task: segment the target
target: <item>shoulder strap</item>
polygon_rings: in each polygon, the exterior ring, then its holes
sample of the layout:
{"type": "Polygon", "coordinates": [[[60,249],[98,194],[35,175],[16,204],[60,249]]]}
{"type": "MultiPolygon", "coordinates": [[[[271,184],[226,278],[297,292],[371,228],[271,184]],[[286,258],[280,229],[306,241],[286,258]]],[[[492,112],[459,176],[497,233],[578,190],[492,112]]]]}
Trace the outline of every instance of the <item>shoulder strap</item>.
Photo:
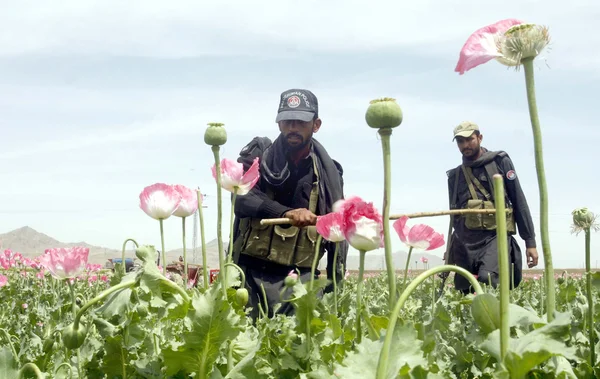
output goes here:
{"type": "Polygon", "coordinates": [[[313,170],[315,178],[310,195],[309,206],[309,210],[314,214],[315,214],[317,206],[319,194],[319,181],[320,175],[317,167],[316,156],[312,153],[313,170]]]}
{"type": "MultiPolygon", "coordinates": [[[[491,195],[492,201],[494,200],[493,195],[493,177],[495,174],[499,174],[498,165],[498,160],[497,162],[498,157],[501,159],[508,156],[507,152],[501,151],[500,151],[495,159],[491,161],[485,165],[486,174],[487,174],[489,180],[490,186],[492,189],[492,193],[491,195]]],[[[506,196],[506,199],[508,199],[508,196],[506,196]]]]}
{"type": "Polygon", "coordinates": [[[478,199],[478,197],[473,186],[473,183],[477,187],[479,191],[483,194],[488,201],[491,199],[490,193],[483,187],[477,178],[475,178],[470,167],[466,167],[462,164],[462,169],[466,179],[471,195],[473,199],[478,199]]]}

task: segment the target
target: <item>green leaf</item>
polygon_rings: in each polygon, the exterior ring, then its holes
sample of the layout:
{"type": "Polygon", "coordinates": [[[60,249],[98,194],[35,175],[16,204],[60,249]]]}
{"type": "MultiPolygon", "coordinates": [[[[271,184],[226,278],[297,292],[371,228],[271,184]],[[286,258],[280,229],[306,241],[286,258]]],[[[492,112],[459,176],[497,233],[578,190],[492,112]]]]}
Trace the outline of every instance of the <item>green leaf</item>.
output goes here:
{"type": "MultiPolygon", "coordinates": [[[[403,374],[407,374],[413,371],[413,369],[419,366],[426,366],[427,362],[423,357],[423,353],[421,349],[422,342],[417,339],[417,333],[412,324],[396,325],[394,330],[393,341],[388,359],[388,367],[387,378],[397,378],[400,371],[403,374]]],[[[377,369],[379,358],[383,344],[383,340],[373,341],[364,338],[361,344],[357,345],[356,350],[350,352],[341,364],[336,364],[334,370],[336,376],[342,378],[372,378],[377,369]]]]}
{"type": "Polygon", "coordinates": [[[225,377],[225,379],[231,379],[260,378],[260,375],[253,364],[255,355],[260,349],[262,342],[262,338],[257,338],[256,334],[250,332],[250,328],[244,333],[239,335],[234,342],[233,353],[234,361],[237,362],[233,368],[225,377]],[[251,339],[253,336],[255,339],[251,339]]]}
{"type": "Polygon", "coordinates": [[[541,318],[535,313],[513,303],[511,303],[509,307],[509,326],[513,326],[528,327],[532,325],[538,327],[545,325],[546,321],[541,318]]]}
{"type": "Polygon", "coordinates": [[[210,287],[208,291],[202,294],[195,291],[192,300],[192,307],[188,312],[187,317],[191,323],[189,332],[184,333],[183,338],[184,345],[180,346],[177,350],[167,349],[163,351],[165,364],[167,368],[167,375],[173,375],[182,370],[186,373],[198,373],[200,378],[206,377],[212,372],[214,364],[219,355],[221,347],[225,341],[233,340],[245,326],[240,321],[240,316],[233,310],[228,302],[222,298],[221,288],[218,284],[210,287]]]}
{"type": "Polygon", "coordinates": [[[0,351],[0,378],[18,378],[18,364],[14,357],[10,348],[4,345],[0,351]]]}
{"type": "Polygon", "coordinates": [[[596,289],[600,291],[600,271],[592,273],[592,284],[596,289]]]}
{"type": "Polygon", "coordinates": [[[483,333],[488,334],[496,330],[500,327],[500,305],[498,300],[494,295],[487,293],[476,295],[472,302],[471,309],[471,313],[477,324],[481,329],[483,333]]]}
{"type": "MultiPolygon", "coordinates": [[[[511,378],[518,379],[523,378],[535,367],[546,361],[553,356],[562,356],[569,359],[576,359],[574,348],[566,345],[564,341],[570,336],[570,317],[568,313],[556,313],[556,317],[552,322],[517,339],[511,338],[508,351],[504,361],[506,367],[511,374],[511,378]]],[[[488,335],[487,339],[479,346],[500,361],[500,330],[498,329],[488,335]]]]}
{"type": "Polygon", "coordinates": [[[109,297],[100,308],[98,308],[97,312],[101,313],[102,317],[106,319],[106,320],[110,320],[114,317],[127,317],[130,311],[132,306],[131,300],[132,288],[125,288],[115,292],[109,296],[109,297]]]}

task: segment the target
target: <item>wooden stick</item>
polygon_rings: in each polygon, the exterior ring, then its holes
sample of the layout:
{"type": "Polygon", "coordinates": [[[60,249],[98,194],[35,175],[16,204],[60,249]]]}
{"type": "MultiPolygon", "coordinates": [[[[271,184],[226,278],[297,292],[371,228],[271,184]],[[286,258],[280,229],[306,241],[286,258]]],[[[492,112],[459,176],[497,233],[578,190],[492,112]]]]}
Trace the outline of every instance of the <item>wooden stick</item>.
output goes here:
{"type": "MultiPolygon", "coordinates": [[[[453,215],[480,214],[495,214],[497,210],[493,209],[455,209],[451,210],[447,210],[432,212],[420,212],[409,214],[404,214],[390,215],[390,220],[398,219],[404,216],[411,218],[434,217],[434,216],[453,215]]],[[[265,219],[261,220],[261,225],[274,225],[289,224],[291,223],[289,218],[274,218],[270,219],[265,219]]],[[[508,213],[513,211],[510,209],[506,209],[508,213]]]]}

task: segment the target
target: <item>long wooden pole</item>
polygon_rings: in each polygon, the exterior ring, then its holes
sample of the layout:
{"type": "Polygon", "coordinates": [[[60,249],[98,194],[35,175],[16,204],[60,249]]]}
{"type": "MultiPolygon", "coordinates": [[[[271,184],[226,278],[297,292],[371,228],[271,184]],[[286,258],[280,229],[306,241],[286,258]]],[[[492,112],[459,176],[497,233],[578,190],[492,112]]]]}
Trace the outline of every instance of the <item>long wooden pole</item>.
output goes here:
{"type": "MultiPolygon", "coordinates": [[[[417,218],[450,215],[482,214],[495,214],[497,210],[493,209],[454,209],[452,210],[447,210],[431,212],[420,212],[408,214],[404,214],[390,215],[390,220],[395,220],[405,216],[409,218],[417,218]]],[[[289,218],[274,218],[270,219],[261,219],[261,225],[273,225],[290,224],[291,222],[289,218]]],[[[513,210],[508,209],[506,210],[509,214],[513,210]]]]}

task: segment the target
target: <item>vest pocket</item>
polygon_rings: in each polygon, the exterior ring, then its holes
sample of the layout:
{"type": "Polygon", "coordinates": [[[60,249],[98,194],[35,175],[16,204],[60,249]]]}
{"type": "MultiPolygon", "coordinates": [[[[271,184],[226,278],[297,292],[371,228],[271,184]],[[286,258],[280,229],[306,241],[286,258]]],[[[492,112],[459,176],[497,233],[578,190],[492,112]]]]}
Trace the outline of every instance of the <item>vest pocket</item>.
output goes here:
{"type": "Polygon", "coordinates": [[[264,258],[269,255],[271,237],[274,229],[272,225],[260,225],[260,219],[253,219],[250,223],[250,232],[245,242],[245,247],[242,252],[255,257],[264,258]]]}
{"type": "MultiPolygon", "coordinates": [[[[316,242],[318,235],[317,231],[315,226],[308,226],[300,230],[298,242],[296,247],[295,260],[295,265],[299,267],[312,267],[313,260],[316,246],[316,242]]],[[[322,258],[322,254],[319,251],[319,259],[322,258]]]]}
{"type": "Polygon", "coordinates": [[[270,261],[287,266],[292,266],[294,263],[294,256],[296,243],[299,235],[299,228],[294,226],[290,226],[286,228],[276,225],[275,225],[271,243],[270,253],[268,259],[270,261]]]}

